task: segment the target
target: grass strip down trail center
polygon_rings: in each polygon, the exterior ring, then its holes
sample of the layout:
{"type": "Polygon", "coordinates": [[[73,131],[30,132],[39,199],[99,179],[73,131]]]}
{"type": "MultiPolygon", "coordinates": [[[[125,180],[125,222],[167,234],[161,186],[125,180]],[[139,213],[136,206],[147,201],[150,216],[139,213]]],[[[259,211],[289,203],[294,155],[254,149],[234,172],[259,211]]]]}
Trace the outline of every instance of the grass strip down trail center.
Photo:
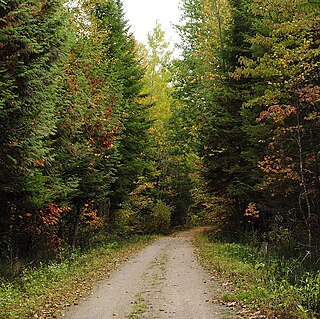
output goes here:
{"type": "Polygon", "coordinates": [[[222,319],[229,315],[227,308],[211,300],[214,292],[218,288],[199,264],[192,243],[194,232],[189,231],[180,233],[175,236],[161,238],[145,248],[127,262],[123,264],[105,280],[101,281],[95,289],[89,299],[66,311],[64,318],[69,319],[83,319],[140,318],[151,319],[155,318],[164,319],[222,319]]]}

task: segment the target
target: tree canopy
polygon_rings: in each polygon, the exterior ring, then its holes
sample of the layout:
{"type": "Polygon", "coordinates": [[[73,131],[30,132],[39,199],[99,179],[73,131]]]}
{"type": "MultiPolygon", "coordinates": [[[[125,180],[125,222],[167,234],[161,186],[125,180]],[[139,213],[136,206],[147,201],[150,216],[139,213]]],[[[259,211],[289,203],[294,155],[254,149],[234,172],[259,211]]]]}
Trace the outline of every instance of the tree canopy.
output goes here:
{"type": "Polygon", "coordinates": [[[173,226],[199,221],[210,221],[237,234],[254,230],[266,238],[273,232],[285,230],[316,254],[320,228],[319,137],[319,2],[303,0],[181,0],[181,24],[175,27],[181,36],[180,56],[174,56],[160,24],[156,24],[145,45],[137,43],[125,18],[122,2],[117,0],[78,1],[72,4],[58,0],[42,1],[17,0],[0,3],[0,236],[1,258],[40,257],[66,247],[85,247],[113,232],[123,235],[146,232],[166,232],[173,226]]]}

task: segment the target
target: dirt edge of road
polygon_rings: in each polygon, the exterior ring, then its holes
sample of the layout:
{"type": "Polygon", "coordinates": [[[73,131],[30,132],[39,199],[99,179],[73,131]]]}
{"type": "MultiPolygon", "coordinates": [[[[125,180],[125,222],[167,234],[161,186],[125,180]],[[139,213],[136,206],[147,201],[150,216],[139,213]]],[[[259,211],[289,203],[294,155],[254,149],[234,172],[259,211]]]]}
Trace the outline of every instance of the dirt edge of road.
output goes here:
{"type": "Polygon", "coordinates": [[[112,318],[175,319],[216,319],[235,318],[227,307],[223,306],[216,301],[221,288],[217,283],[200,265],[193,244],[193,240],[196,234],[206,231],[203,227],[175,233],[171,236],[160,238],[142,250],[134,257],[119,266],[117,270],[111,273],[109,278],[101,281],[94,289],[91,296],[76,306],[67,308],[62,318],[73,319],[107,319],[112,318]]]}

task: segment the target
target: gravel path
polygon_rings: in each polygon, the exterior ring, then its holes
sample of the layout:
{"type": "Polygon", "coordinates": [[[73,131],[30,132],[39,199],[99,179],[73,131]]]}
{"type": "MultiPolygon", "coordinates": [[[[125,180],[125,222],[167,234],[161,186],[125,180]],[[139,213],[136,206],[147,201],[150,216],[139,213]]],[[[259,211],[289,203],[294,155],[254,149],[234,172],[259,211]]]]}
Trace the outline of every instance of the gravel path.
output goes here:
{"type": "Polygon", "coordinates": [[[218,289],[215,281],[210,281],[209,277],[198,263],[192,243],[193,232],[184,232],[175,237],[161,238],[143,250],[137,255],[114,271],[109,278],[99,283],[90,298],[82,303],[67,310],[63,318],[72,319],[107,319],[116,318],[123,319],[130,318],[157,319],[225,319],[228,311],[222,306],[211,301],[213,293],[218,289]]]}

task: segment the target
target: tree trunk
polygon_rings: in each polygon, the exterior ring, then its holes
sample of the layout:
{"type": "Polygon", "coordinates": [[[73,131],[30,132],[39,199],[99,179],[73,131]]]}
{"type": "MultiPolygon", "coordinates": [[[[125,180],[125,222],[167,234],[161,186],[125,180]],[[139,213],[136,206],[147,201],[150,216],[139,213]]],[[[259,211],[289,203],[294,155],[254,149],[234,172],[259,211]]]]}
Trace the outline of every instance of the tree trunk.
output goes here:
{"type": "Polygon", "coordinates": [[[79,230],[80,222],[80,209],[77,209],[77,213],[75,221],[72,228],[71,241],[71,245],[72,249],[74,249],[76,248],[76,244],[79,230]]]}

